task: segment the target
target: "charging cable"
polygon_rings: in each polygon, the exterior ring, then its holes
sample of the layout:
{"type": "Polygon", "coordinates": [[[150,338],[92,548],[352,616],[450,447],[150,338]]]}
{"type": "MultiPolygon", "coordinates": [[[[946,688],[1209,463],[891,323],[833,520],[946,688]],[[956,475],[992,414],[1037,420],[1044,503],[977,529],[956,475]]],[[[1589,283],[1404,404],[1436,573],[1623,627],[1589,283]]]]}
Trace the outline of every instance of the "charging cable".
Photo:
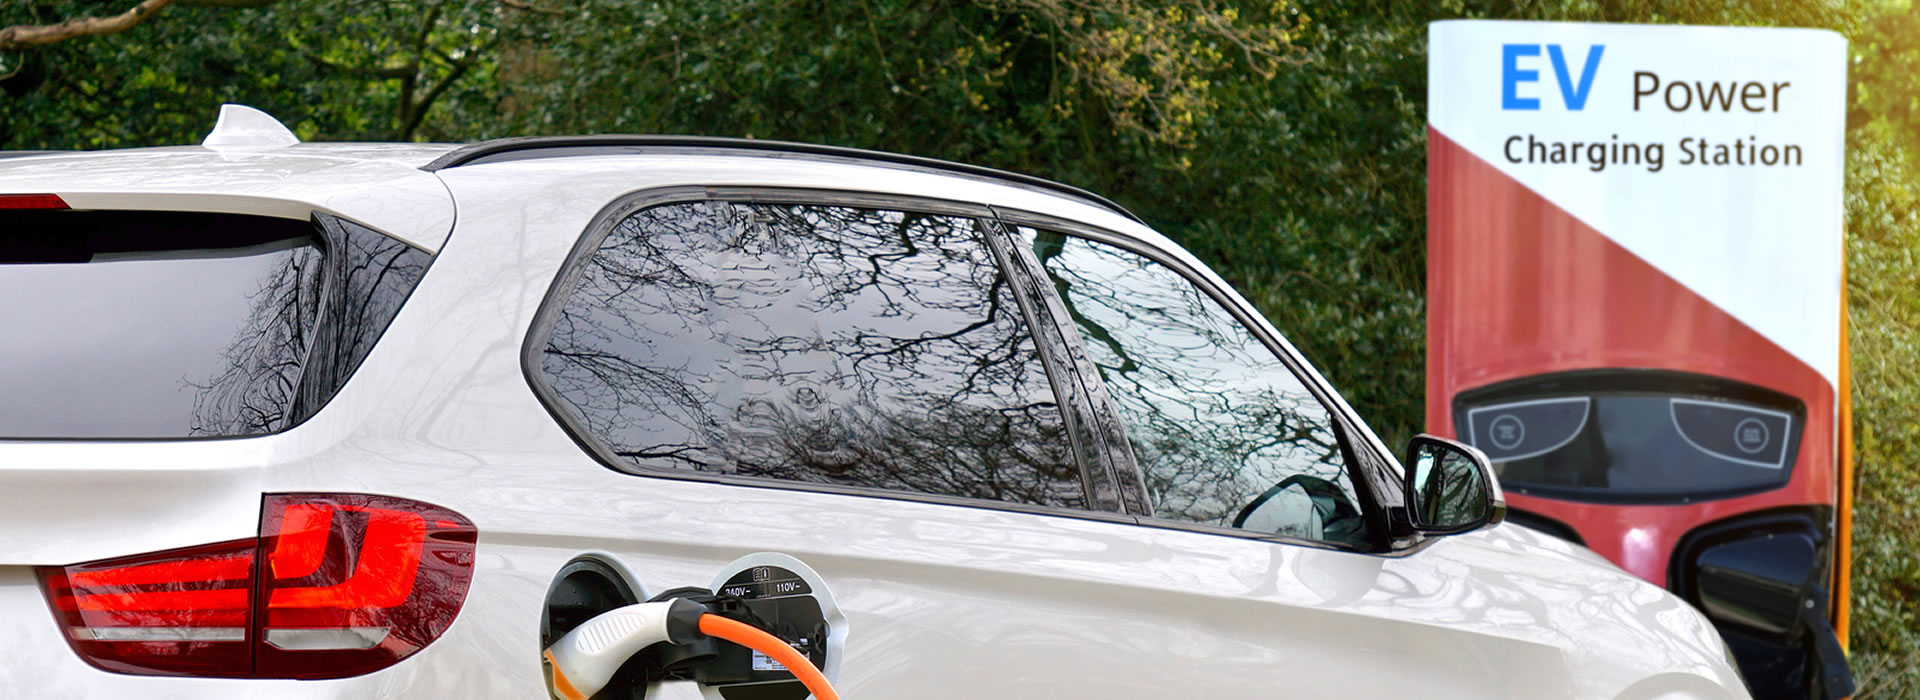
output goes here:
{"type": "Polygon", "coordinates": [[[603,688],[632,655],[661,641],[678,645],[713,638],[729,641],[763,654],[792,672],[817,700],[839,700],[839,695],[806,656],[775,636],[748,624],[709,612],[704,604],[678,597],[667,601],[628,605],[597,616],[570,631],[543,652],[549,683],[555,697],[565,700],[585,700],[603,688]]]}

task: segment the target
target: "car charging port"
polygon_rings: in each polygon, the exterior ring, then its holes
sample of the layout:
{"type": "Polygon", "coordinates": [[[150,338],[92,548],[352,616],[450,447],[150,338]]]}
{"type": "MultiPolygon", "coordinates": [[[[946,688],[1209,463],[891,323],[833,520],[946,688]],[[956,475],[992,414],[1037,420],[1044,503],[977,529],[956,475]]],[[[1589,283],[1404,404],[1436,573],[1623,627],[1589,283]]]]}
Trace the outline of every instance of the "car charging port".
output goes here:
{"type": "Polygon", "coordinates": [[[809,696],[829,697],[847,627],[822,579],[806,565],[786,555],[765,553],[745,556],[724,568],[710,588],[685,587],[666,590],[640,603],[629,578],[611,562],[585,555],[561,570],[549,592],[542,629],[543,657],[549,685],[555,698],[642,700],[652,683],[693,681],[707,700],[803,700],[809,696]]]}
{"type": "MultiPolygon", "coordinates": [[[[736,694],[771,700],[805,698],[809,693],[785,668],[761,652],[711,639],[676,645],[655,645],[635,656],[642,660],[651,681],[690,680],[719,689],[723,697],[731,698],[736,694]],[[753,686],[752,690],[730,690],[738,686],[753,686]]],[[[806,594],[752,599],[732,593],[689,587],[664,591],[649,602],[659,602],[680,598],[703,604],[711,613],[769,632],[809,659],[816,668],[826,667],[828,627],[819,603],[806,594]]]]}
{"type": "MultiPolygon", "coordinates": [[[[801,685],[800,692],[822,700],[838,700],[839,696],[826,676],[795,646],[755,624],[715,613],[706,605],[685,597],[632,605],[598,615],[557,640],[541,653],[550,694],[560,700],[587,700],[607,688],[620,668],[659,646],[685,646],[708,640],[721,640],[765,656],[783,672],[790,670],[794,682],[801,685]]],[[[761,698],[786,696],[780,687],[766,688],[755,684],[743,697],[761,698]]],[[[693,673],[728,656],[723,648],[722,654],[707,656],[707,662],[692,666],[693,673]]],[[[722,602],[722,607],[733,607],[737,615],[745,609],[722,602]]]]}

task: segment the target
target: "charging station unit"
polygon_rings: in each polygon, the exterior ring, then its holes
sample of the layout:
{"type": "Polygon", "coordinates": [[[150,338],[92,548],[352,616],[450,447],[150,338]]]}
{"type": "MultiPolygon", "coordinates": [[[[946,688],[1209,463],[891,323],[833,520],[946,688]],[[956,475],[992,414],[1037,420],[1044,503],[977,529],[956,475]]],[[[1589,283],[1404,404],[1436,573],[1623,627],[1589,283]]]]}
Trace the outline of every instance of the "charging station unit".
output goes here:
{"type": "Polygon", "coordinates": [[[1670,587],[1708,615],[1726,638],[1756,698],[1840,698],[1853,692],[1844,652],[1850,470],[1843,452],[1844,403],[1842,202],[1846,44],[1837,34],[1812,30],[1459,21],[1430,26],[1427,430],[1478,446],[1492,458],[1506,493],[1510,520],[1583,544],[1642,578],[1670,587]]]}

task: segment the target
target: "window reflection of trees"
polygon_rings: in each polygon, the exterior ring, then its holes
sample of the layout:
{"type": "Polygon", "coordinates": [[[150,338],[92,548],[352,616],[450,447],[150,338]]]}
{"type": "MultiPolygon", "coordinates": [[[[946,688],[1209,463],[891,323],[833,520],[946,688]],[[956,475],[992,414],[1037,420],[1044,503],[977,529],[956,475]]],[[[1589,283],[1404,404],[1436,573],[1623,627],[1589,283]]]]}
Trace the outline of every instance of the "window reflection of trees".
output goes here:
{"type": "Polygon", "coordinates": [[[1222,307],[1174,271],[1137,254],[1093,241],[1021,229],[1053,282],[1128,427],[1128,436],[1160,518],[1227,526],[1249,502],[1289,475],[1303,474],[1332,482],[1350,503],[1356,503],[1328,412],[1274,354],[1222,307]]]}
{"type": "Polygon", "coordinates": [[[635,466],[701,471],[1075,507],[1086,500],[1055,399],[1007,285],[970,219],[838,207],[753,205],[706,202],[655,207],[621,221],[582,268],[543,351],[542,375],[582,426],[635,466]]]}
{"type": "Polygon", "coordinates": [[[339,390],[372,348],[424,274],[433,256],[375,231],[344,220],[327,217],[319,220],[324,229],[327,253],[310,244],[289,249],[250,295],[252,311],[222,354],[221,371],[203,380],[187,381],[196,394],[189,434],[197,436],[259,435],[282,430],[311,416],[339,390]]]}
{"type": "Polygon", "coordinates": [[[309,352],[310,362],[302,380],[298,420],[318,410],[339,390],[370,352],[426,272],[433,255],[344,219],[324,218],[321,223],[326,226],[336,264],[328,265],[328,303],[324,305],[314,348],[309,352]]]}
{"type": "Polygon", "coordinates": [[[324,258],[317,248],[307,244],[280,254],[280,259],[252,293],[252,309],[245,322],[236,332],[232,343],[222,352],[222,370],[209,380],[188,382],[197,391],[189,431],[194,436],[258,435],[275,431],[289,422],[320,304],[320,283],[324,258]]]}

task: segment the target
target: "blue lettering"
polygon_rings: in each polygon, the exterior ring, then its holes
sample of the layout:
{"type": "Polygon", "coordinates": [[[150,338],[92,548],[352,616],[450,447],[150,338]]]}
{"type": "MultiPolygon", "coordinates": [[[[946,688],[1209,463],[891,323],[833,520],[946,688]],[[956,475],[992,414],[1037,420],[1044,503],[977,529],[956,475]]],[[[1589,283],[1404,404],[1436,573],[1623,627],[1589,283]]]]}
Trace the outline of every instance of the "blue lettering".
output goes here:
{"type": "Polygon", "coordinates": [[[1587,55],[1583,71],[1577,88],[1572,85],[1561,45],[1549,45],[1550,57],[1563,99],[1568,109],[1576,111],[1583,110],[1591,89],[1598,65],[1604,50],[1604,45],[1592,45],[1587,55]]]}
{"type": "Polygon", "coordinates": [[[1539,44],[1504,44],[1503,49],[1502,82],[1502,110],[1539,110],[1539,102],[1538,98],[1520,98],[1517,94],[1517,85],[1521,82],[1536,82],[1538,78],[1538,70],[1520,70],[1517,65],[1518,58],[1524,56],[1538,56],[1540,52],[1539,44]]]}

